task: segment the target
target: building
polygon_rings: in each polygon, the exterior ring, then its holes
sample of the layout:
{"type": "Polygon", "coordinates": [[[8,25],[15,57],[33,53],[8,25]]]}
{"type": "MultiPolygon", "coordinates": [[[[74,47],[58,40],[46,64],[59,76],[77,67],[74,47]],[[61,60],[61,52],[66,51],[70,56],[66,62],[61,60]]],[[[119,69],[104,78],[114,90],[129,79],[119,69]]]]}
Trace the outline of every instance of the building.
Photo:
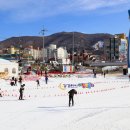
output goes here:
{"type": "Polygon", "coordinates": [[[68,54],[66,48],[62,47],[58,47],[60,48],[57,48],[57,59],[64,59],[68,58],[68,54]]]}
{"type": "Polygon", "coordinates": [[[57,49],[56,45],[52,44],[50,46],[49,44],[49,48],[48,46],[45,50],[45,61],[47,62],[51,59],[55,59],[56,60],[57,59],[57,55],[56,57],[57,53],[56,49],[57,49]]]}
{"type": "Polygon", "coordinates": [[[110,38],[111,39],[106,39],[104,42],[104,52],[105,60],[110,61],[120,60],[119,59],[119,47],[121,43],[121,41],[119,37],[116,37],[116,34],[115,36],[110,38]]]}
{"type": "Polygon", "coordinates": [[[51,60],[56,61],[57,61],[61,64],[70,64],[70,60],[68,58],[68,53],[65,47],[61,47],[57,48],[58,47],[54,44],[51,44],[50,46],[46,48],[45,53],[46,51],[45,56],[45,61],[47,62],[51,60]]]}
{"type": "Polygon", "coordinates": [[[10,62],[9,60],[1,59],[0,60],[0,78],[5,78],[14,77],[12,76],[17,77],[19,72],[18,67],[18,63],[10,62]]]}
{"type": "Polygon", "coordinates": [[[23,56],[25,56],[25,58],[31,58],[35,60],[38,59],[42,59],[43,57],[43,50],[38,47],[37,48],[33,48],[33,46],[28,46],[30,47],[24,48],[23,52],[23,56]]]}

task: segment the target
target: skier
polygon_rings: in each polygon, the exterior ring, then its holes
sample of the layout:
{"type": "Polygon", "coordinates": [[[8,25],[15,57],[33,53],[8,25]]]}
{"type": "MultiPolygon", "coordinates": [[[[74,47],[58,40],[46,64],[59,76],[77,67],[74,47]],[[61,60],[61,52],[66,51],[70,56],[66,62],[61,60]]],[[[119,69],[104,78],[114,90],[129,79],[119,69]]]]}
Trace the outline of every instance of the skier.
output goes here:
{"type": "Polygon", "coordinates": [[[25,84],[21,85],[19,92],[20,92],[19,100],[23,100],[23,93],[25,84]]]}
{"type": "Polygon", "coordinates": [[[71,89],[68,93],[69,93],[69,108],[71,104],[71,100],[72,102],[72,106],[74,106],[74,98],[73,100],[74,94],[77,94],[77,91],[75,89],[71,89]]]}
{"type": "Polygon", "coordinates": [[[10,83],[11,86],[14,86],[15,85],[14,80],[11,80],[10,83]]]}
{"type": "Polygon", "coordinates": [[[17,78],[14,79],[15,85],[16,87],[17,85],[17,78]]]}
{"type": "Polygon", "coordinates": [[[96,72],[94,72],[94,78],[96,78],[96,72]]]}
{"type": "Polygon", "coordinates": [[[0,87],[0,97],[2,97],[2,91],[0,87]]]}
{"type": "Polygon", "coordinates": [[[19,80],[20,86],[22,83],[22,77],[20,75],[19,80]]]}
{"type": "Polygon", "coordinates": [[[130,80],[130,73],[129,75],[129,82],[130,80]]]}
{"type": "Polygon", "coordinates": [[[37,87],[40,86],[40,83],[38,79],[36,80],[37,84],[37,87]]]}
{"type": "Polygon", "coordinates": [[[106,74],[104,71],[104,79],[106,74]]]}
{"type": "Polygon", "coordinates": [[[48,76],[45,76],[45,81],[47,85],[48,80],[48,76]]]}

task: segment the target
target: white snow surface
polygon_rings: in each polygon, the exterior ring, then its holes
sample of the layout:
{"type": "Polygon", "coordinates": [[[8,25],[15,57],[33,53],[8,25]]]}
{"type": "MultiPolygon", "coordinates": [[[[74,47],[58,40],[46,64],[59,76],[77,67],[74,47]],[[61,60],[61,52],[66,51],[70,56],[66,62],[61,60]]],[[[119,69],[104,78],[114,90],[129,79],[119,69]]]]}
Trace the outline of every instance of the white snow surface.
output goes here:
{"type": "Polygon", "coordinates": [[[96,79],[91,76],[87,76],[83,78],[78,78],[77,76],[73,76],[69,78],[49,78],[48,84],[46,85],[43,77],[40,81],[41,86],[37,88],[36,81],[24,81],[25,85],[26,84],[24,92],[24,100],[18,100],[19,92],[19,85],[14,87],[10,86],[9,81],[0,79],[1,84],[0,87],[2,89],[4,96],[0,98],[0,130],[130,130],[130,83],[127,76],[126,77],[120,76],[121,77],[111,76],[106,76],[106,78],[98,74],[96,79]],[[69,84],[88,83],[89,81],[95,85],[91,89],[85,88],[76,88],[78,94],[74,96],[75,105],[72,107],[68,107],[68,92],[70,88],[63,90],[58,87],[60,83],[69,84]]]}
{"type": "Polygon", "coordinates": [[[0,63],[3,64],[9,64],[14,63],[8,60],[2,59],[1,59],[0,57],[0,63]]]}

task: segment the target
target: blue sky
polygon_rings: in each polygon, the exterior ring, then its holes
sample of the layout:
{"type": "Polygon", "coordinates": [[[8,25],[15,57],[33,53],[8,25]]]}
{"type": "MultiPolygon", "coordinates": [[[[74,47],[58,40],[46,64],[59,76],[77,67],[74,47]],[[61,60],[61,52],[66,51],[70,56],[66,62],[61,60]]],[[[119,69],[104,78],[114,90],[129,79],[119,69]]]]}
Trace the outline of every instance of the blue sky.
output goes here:
{"type": "Polygon", "coordinates": [[[46,35],[50,35],[54,33],[65,31],[71,32],[73,31],[82,32],[87,34],[100,33],[109,33],[113,34],[122,33],[126,33],[128,36],[129,25],[130,21],[128,19],[128,9],[130,9],[130,0],[0,0],[0,40],[2,40],[15,36],[40,36],[39,32],[43,27],[44,26],[48,31],[44,34],[46,35]]]}

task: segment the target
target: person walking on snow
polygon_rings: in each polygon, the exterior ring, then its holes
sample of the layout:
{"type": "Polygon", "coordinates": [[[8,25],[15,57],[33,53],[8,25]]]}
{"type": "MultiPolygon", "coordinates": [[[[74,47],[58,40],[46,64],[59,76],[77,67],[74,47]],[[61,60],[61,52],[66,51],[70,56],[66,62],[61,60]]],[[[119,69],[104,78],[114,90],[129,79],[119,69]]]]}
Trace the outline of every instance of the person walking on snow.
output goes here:
{"type": "Polygon", "coordinates": [[[37,84],[37,89],[39,85],[40,87],[40,83],[38,79],[36,80],[37,84]]]}
{"type": "Polygon", "coordinates": [[[20,93],[19,100],[23,100],[23,93],[25,84],[21,85],[19,92],[20,93]]]}
{"type": "Polygon", "coordinates": [[[45,81],[47,85],[48,82],[48,76],[45,76],[45,81]]]}
{"type": "Polygon", "coordinates": [[[2,97],[2,91],[0,87],[0,97],[2,97]]]}
{"type": "Polygon", "coordinates": [[[106,74],[104,71],[104,79],[106,74]]]}
{"type": "Polygon", "coordinates": [[[130,80],[130,73],[129,75],[129,82],[130,80]]]}
{"type": "Polygon", "coordinates": [[[72,89],[68,92],[69,96],[69,108],[71,104],[72,101],[72,106],[74,106],[74,98],[73,100],[74,94],[77,94],[77,91],[74,89],[72,89]]]}
{"type": "Polygon", "coordinates": [[[16,87],[17,85],[17,78],[14,79],[15,85],[16,87]]]}
{"type": "Polygon", "coordinates": [[[22,83],[22,77],[20,75],[19,80],[20,86],[22,83]]]}

